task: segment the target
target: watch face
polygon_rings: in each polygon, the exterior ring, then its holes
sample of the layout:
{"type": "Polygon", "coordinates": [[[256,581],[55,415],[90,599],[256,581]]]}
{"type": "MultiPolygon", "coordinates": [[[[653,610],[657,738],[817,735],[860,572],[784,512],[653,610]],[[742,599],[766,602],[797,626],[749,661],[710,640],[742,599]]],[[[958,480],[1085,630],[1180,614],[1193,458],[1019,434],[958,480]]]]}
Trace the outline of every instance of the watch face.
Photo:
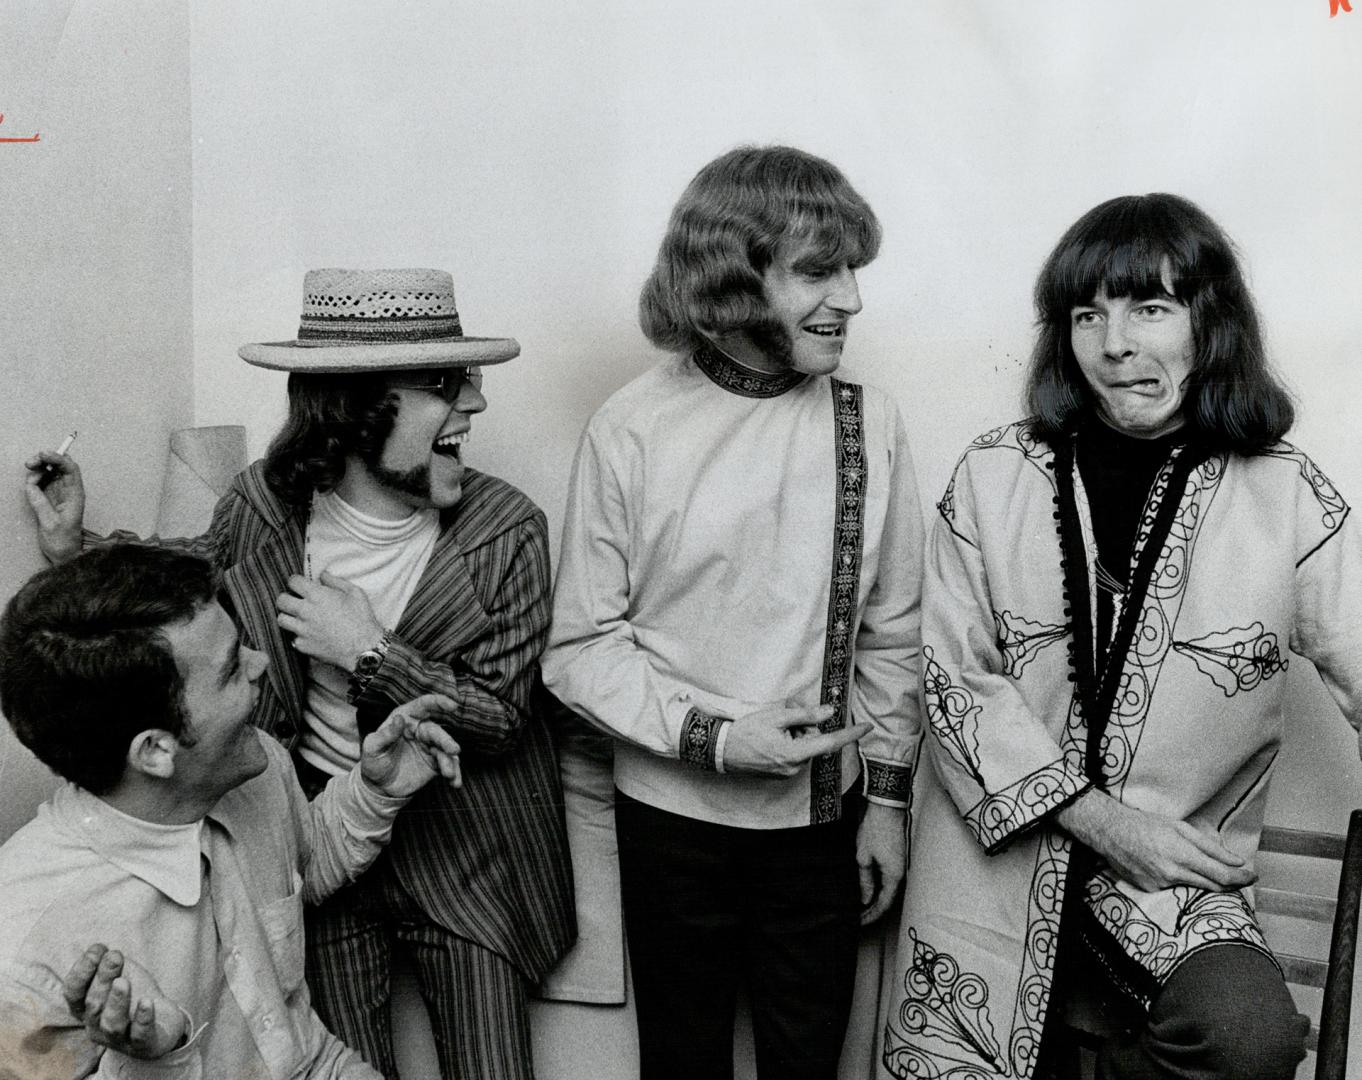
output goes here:
{"type": "Polygon", "coordinates": [[[377,651],[369,650],[360,654],[355,665],[356,673],[362,675],[370,675],[376,672],[381,664],[382,657],[377,651]]]}

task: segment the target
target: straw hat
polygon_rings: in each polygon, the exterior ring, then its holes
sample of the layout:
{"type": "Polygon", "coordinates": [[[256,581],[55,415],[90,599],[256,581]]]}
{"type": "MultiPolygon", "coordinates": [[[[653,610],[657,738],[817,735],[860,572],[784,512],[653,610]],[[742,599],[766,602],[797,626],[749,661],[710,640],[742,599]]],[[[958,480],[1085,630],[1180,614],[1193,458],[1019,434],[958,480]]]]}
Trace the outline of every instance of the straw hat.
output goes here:
{"type": "Polygon", "coordinates": [[[238,356],[254,365],[277,370],[324,373],[339,373],[496,364],[516,357],[521,349],[514,339],[464,336],[456,308],[452,277],[448,272],[430,269],[389,269],[371,270],[317,269],[305,273],[302,319],[296,340],[241,346],[238,356]]]}

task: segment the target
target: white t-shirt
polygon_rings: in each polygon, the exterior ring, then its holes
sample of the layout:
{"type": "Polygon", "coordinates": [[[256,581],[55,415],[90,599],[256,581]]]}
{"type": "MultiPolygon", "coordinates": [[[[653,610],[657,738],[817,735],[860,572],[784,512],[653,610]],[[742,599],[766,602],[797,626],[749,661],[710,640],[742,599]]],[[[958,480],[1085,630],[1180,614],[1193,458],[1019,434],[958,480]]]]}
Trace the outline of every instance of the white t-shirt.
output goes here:
{"type": "MultiPolygon", "coordinates": [[[[439,533],[439,514],[435,509],[417,510],[403,520],[383,520],[358,511],[334,492],[315,495],[306,536],[306,565],[309,576],[317,581],[324,570],[363,589],[380,624],[395,628],[424,571],[439,533]]],[[[355,708],[347,700],[350,671],[316,659],[308,661],[304,727],[299,751],[304,760],[329,774],[346,772],[358,761],[360,750],[355,708]]]]}

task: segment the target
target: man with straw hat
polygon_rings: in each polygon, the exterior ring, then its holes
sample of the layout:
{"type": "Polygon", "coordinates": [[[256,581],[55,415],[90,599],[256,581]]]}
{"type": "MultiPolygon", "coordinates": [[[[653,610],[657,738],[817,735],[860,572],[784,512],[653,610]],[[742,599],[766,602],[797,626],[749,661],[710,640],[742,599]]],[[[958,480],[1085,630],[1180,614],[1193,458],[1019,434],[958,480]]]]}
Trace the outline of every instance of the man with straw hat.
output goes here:
{"type": "MultiPolygon", "coordinates": [[[[424,693],[442,693],[459,705],[449,729],[463,748],[464,788],[430,788],[398,817],[390,849],[353,885],[308,913],[308,975],[317,1011],[331,1028],[387,1076],[396,1076],[388,1007],[392,949],[407,953],[429,1012],[444,1076],[532,1077],[526,992],[572,943],[575,927],[559,785],[552,746],[538,708],[538,658],[549,627],[549,564],[545,516],[523,493],[461,461],[473,417],[486,407],[480,369],[518,355],[513,339],[467,337],[460,326],[450,274],[433,270],[329,270],[307,273],[301,328],[293,341],[245,345],[239,355],[256,366],[288,371],[288,416],[263,457],[239,475],[218,505],[206,536],[170,542],[205,554],[220,567],[246,642],[271,660],[254,721],[292,749],[304,789],[312,793],[356,762],[361,740],[395,704],[424,693]]],[[[101,538],[82,532],[84,495],[79,469],[69,456],[43,452],[30,460],[29,499],[37,518],[40,546],[51,562],[62,562],[101,538]],[[56,467],[57,479],[40,487],[44,464],[56,467]]]]}

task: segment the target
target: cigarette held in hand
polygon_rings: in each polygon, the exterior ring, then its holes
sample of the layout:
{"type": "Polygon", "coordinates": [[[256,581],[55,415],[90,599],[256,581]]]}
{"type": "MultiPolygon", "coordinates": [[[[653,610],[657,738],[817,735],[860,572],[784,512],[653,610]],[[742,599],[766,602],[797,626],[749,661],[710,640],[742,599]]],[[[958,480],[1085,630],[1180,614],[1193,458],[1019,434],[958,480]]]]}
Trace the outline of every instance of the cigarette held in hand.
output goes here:
{"type": "MultiPolygon", "coordinates": [[[[39,488],[45,488],[60,475],[59,467],[52,463],[44,463],[41,468],[43,474],[38,481],[39,488]]],[[[65,455],[73,444],[78,432],[74,430],[65,437],[57,449],[58,455],[65,455]]]]}

